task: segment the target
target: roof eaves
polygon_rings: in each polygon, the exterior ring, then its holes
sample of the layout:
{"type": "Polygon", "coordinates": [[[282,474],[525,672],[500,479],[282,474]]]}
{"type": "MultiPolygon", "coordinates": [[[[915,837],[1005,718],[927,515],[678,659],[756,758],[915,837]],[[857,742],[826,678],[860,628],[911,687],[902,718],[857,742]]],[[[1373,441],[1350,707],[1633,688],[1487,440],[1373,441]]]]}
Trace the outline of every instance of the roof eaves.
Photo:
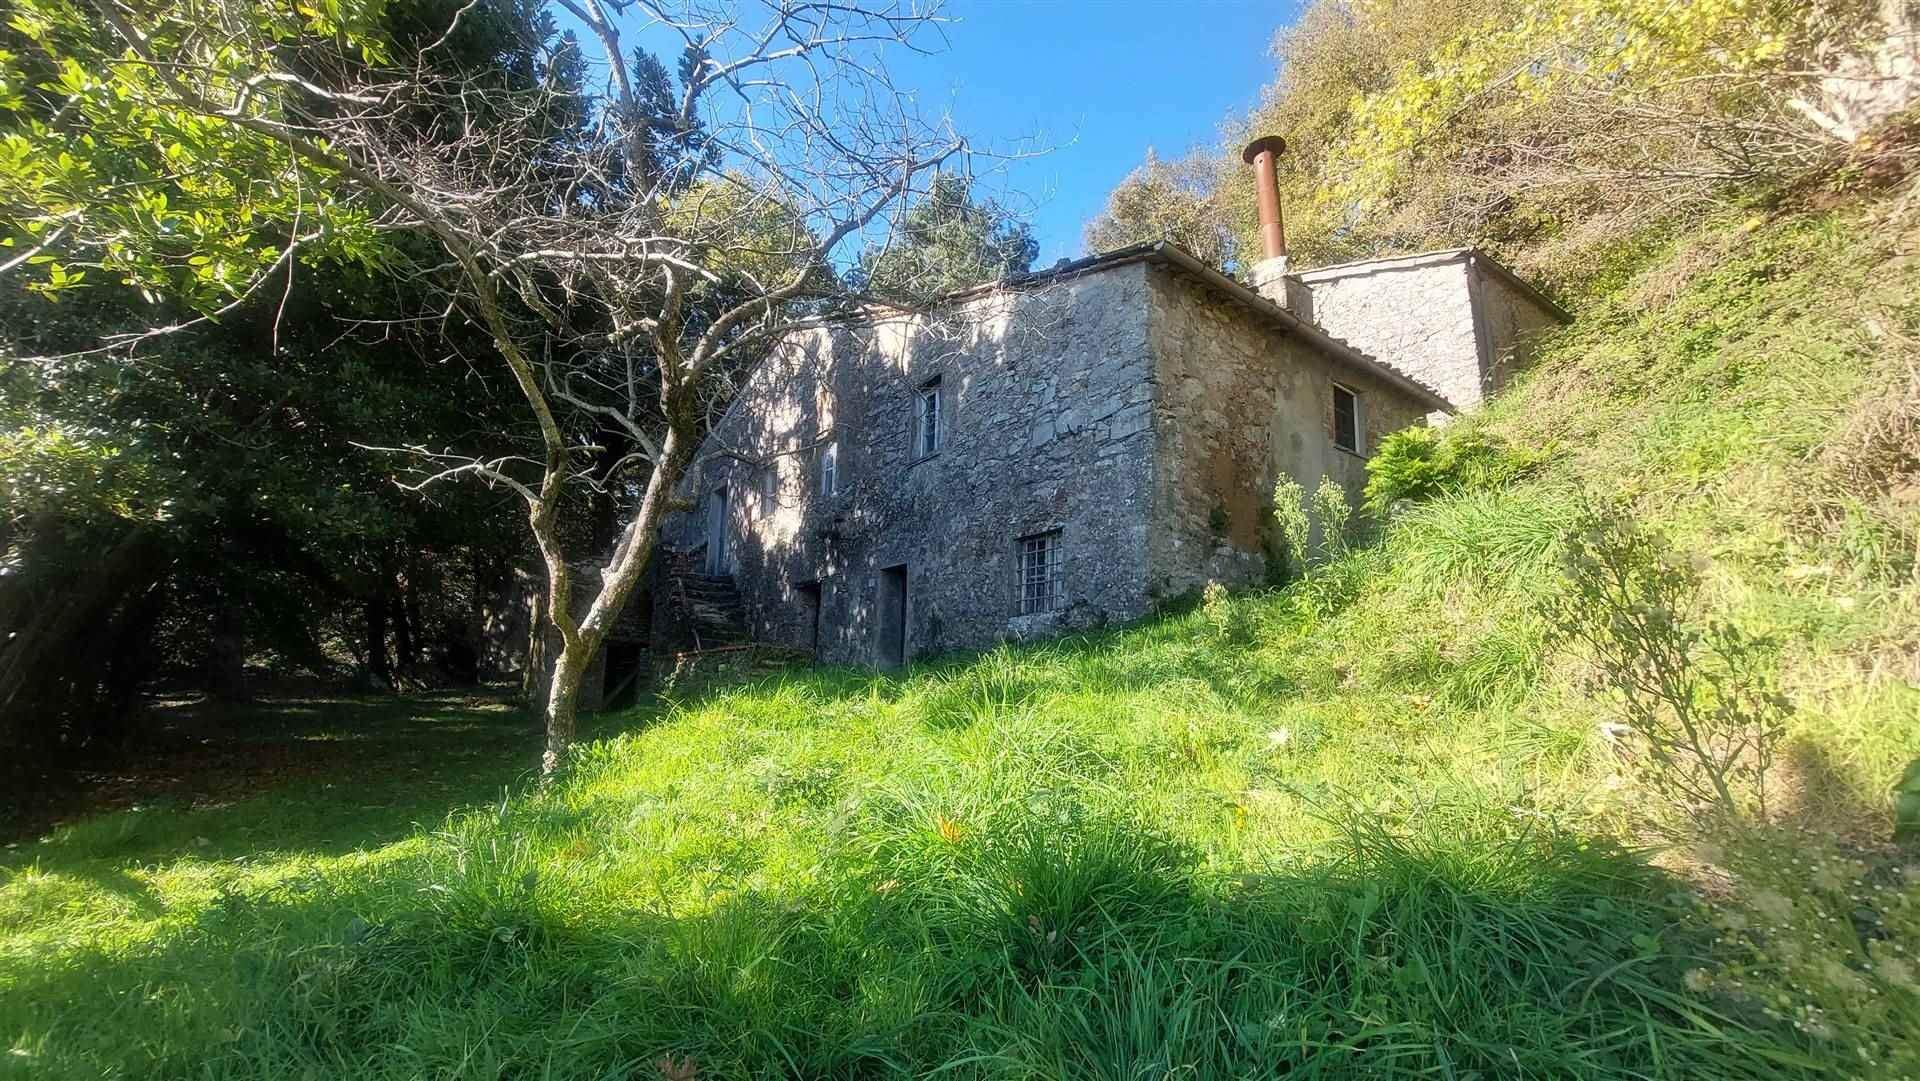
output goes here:
{"type": "Polygon", "coordinates": [[[1232,279],[1173,244],[1162,241],[1145,258],[1170,263],[1258,313],[1276,322],[1337,360],[1407,391],[1431,408],[1449,413],[1458,413],[1457,407],[1436,390],[1393,365],[1369,354],[1311,322],[1282,307],[1253,289],[1232,279]]]}
{"type": "Polygon", "coordinates": [[[1379,271],[1401,270],[1438,265],[1461,259],[1483,266],[1509,286],[1563,324],[1571,324],[1574,320],[1571,313],[1483,249],[1471,246],[1352,261],[1300,271],[1297,276],[1302,280],[1309,283],[1379,271]]]}
{"type": "Polygon", "coordinates": [[[1066,280],[1136,262],[1154,262],[1171,264],[1246,307],[1279,324],[1342,363],[1383,380],[1412,394],[1432,409],[1456,414],[1457,407],[1432,387],[1277,304],[1255,290],[1231,278],[1168,240],[1145,242],[1067,262],[1042,270],[985,282],[941,296],[928,307],[942,307],[1003,290],[1027,288],[1066,280]]]}
{"type": "Polygon", "coordinates": [[[1019,289],[1061,281],[1147,258],[1165,241],[1148,241],[1070,261],[1063,260],[1045,269],[1018,274],[975,284],[939,296],[928,307],[939,307],[1005,289],[1019,289]]]}
{"type": "Polygon", "coordinates": [[[1304,280],[1334,278],[1379,270],[1402,269],[1444,263],[1467,256],[1477,250],[1470,246],[1356,260],[1301,270],[1296,275],[1304,280]]]}
{"type": "Polygon", "coordinates": [[[1574,316],[1559,304],[1504,265],[1491,255],[1478,248],[1467,249],[1470,263],[1478,263],[1523,296],[1534,303],[1564,325],[1574,323],[1574,316]]]}

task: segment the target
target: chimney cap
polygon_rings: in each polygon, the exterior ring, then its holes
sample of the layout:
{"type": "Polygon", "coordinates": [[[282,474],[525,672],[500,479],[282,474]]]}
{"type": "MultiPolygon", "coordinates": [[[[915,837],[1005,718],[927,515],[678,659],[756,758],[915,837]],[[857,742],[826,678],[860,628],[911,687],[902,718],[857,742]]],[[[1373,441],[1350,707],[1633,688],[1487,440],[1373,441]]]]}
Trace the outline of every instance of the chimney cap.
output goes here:
{"type": "Polygon", "coordinates": [[[1267,135],[1256,138],[1247,145],[1243,152],[1243,161],[1251,165],[1260,153],[1270,151],[1276,158],[1285,152],[1286,146],[1284,138],[1278,135],[1267,135]]]}

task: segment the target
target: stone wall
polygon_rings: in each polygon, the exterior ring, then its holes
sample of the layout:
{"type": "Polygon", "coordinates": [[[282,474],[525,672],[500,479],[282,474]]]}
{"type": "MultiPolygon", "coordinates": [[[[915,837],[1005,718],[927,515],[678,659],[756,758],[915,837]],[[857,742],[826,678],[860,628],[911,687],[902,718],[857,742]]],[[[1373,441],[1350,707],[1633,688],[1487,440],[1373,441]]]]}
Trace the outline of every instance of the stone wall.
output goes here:
{"type": "Polygon", "coordinates": [[[1306,271],[1298,276],[1310,289],[1310,318],[1326,330],[1433,387],[1462,411],[1475,408],[1529,363],[1542,332],[1559,324],[1560,314],[1490,265],[1489,257],[1471,248],[1306,271]]]}
{"type": "MultiPolygon", "coordinates": [[[[562,644],[559,632],[544,617],[547,594],[544,566],[514,566],[506,595],[518,612],[502,612],[504,626],[523,636],[524,647],[516,669],[523,699],[536,706],[544,706],[562,644]]],[[[612,682],[620,681],[627,672],[609,672],[609,654],[623,643],[643,645],[648,641],[655,604],[643,579],[614,623],[605,642],[583,675],[577,706],[583,712],[599,711],[606,705],[612,682]]],[[[569,564],[573,570],[569,606],[576,621],[585,619],[600,588],[602,568],[598,560],[583,560],[569,564]]]]}
{"type": "Polygon", "coordinates": [[[1383,260],[1357,266],[1304,272],[1300,276],[1311,288],[1311,319],[1329,332],[1433,388],[1463,411],[1482,401],[1481,358],[1465,261],[1383,260]]]}
{"type": "Polygon", "coordinates": [[[1560,325],[1559,316],[1501,274],[1488,270],[1482,263],[1482,257],[1469,262],[1469,273],[1486,356],[1482,384],[1484,397],[1502,390],[1513,376],[1531,364],[1542,336],[1560,325]]]}
{"type": "Polygon", "coordinates": [[[1160,393],[1155,410],[1160,469],[1155,476],[1150,585],[1156,596],[1175,597],[1215,580],[1239,588],[1265,580],[1272,548],[1272,493],[1278,477],[1289,474],[1310,492],[1325,475],[1341,484],[1357,508],[1365,481],[1365,456],[1335,448],[1332,435],[1332,390],[1336,382],[1360,397],[1362,450],[1369,455],[1387,433],[1422,421],[1427,406],[1384,380],[1341,363],[1197,281],[1169,269],[1155,268],[1150,274],[1151,308],[1150,335],[1160,393]]]}
{"type": "MultiPolygon", "coordinates": [[[[882,571],[904,564],[908,579],[907,650],[909,656],[1139,617],[1146,612],[1147,518],[1152,469],[1153,375],[1147,352],[1147,267],[1137,262],[1027,291],[987,295],[940,316],[829,328],[790,339],[758,370],[710,439],[687,487],[688,494],[727,493],[735,573],[755,640],[809,650],[828,662],[878,663],[882,571]],[[1058,613],[1019,615],[1018,541],[1025,536],[1059,530],[1064,552],[1066,606],[1058,613]],[[929,458],[913,453],[914,405],[918,390],[939,378],[944,446],[929,458]],[[820,454],[837,442],[838,492],[820,493],[820,454]],[[818,642],[811,588],[818,583],[818,642]]],[[[682,548],[705,542],[702,515],[676,515],[666,541],[682,548]]]]}

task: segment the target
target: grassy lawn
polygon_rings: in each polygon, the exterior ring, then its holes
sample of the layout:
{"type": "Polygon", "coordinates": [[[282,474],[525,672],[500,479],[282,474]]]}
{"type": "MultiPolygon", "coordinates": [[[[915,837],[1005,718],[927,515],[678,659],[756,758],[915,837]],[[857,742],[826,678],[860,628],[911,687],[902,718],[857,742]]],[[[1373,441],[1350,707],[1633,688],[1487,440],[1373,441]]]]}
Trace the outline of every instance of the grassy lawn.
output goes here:
{"type": "Polygon", "coordinates": [[[98,816],[83,828],[62,830],[37,848],[43,860],[57,860],[64,849],[105,855],[104,837],[120,837],[130,851],[185,840],[223,846],[222,856],[244,855],[265,849],[357,847],[373,839],[392,839],[420,822],[439,822],[455,805],[492,798],[527,771],[524,756],[539,745],[536,722],[503,692],[446,692],[411,696],[357,695],[314,689],[267,694],[256,702],[228,704],[163,698],[152,704],[157,743],[115,764],[43,778],[51,796],[8,824],[12,841],[85,813],[98,816]]]}
{"type": "Polygon", "coordinates": [[[1913,508],[1858,467],[1912,366],[1920,272],[1890,254],[1900,234],[1852,213],[1707,229],[1643,259],[1519,388],[1470,424],[1545,453],[1550,464],[1514,486],[1445,497],[1400,516],[1382,538],[1287,589],[1083,638],[931,662],[899,675],[796,669],[740,684],[682,688],[643,708],[604,719],[571,771],[545,790],[524,785],[535,742],[520,718],[448,700],[402,721],[371,706],[326,710],[312,740],[354,745],[342,769],[216,806],[156,806],[101,815],[8,851],[0,876],[0,1032],[10,1069],[42,1077],[720,1078],[902,1076],[1138,1079],[1172,1077],[1920,1077],[1920,854],[1890,846],[1889,786],[1920,749],[1920,595],[1912,562],[1913,508]],[[1797,705],[1774,823],[1734,834],[1703,832],[1653,799],[1598,730],[1612,707],[1586,692],[1579,660],[1549,648],[1535,605],[1557,583],[1556,540],[1582,489],[1615,493],[1708,563],[1714,614],[1778,637],[1778,676],[1797,705]]]}
{"type": "MultiPolygon", "coordinates": [[[[1445,777],[1478,756],[1440,723],[1382,730],[1284,708],[1291,691],[1279,655],[1216,647],[1197,615],[1103,638],[936,667],[901,679],[846,673],[795,674],[705,696],[633,732],[597,742],[563,785],[488,802],[527,758],[526,734],[450,712],[386,730],[430,745],[443,769],[423,774],[415,759],[212,808],[140,808],[88,821],[16,853],[0,891],[6,1024],[16,1065],[58,1076],[627,1076],[690,1059],[703,1076],[921,1072],[942,1066],[959,1076],[1156,1076],[1183,1065],[1248,1077],[1289,1062],[1312,1071],[1410,1072],[1432,1066],[1627,1075],[1666,1059],[1676,1069],[1752,1070],[1767,1047],[1706,1039],[1715,1011],[1683,994],[1684,967],[1708,931],[1658,870],[1611,844],[1500,809],[1524,779],[1498,769],[1445,777]]],[[[1535,738],[1518,728],[1484,751],[1491,764],[1535,738]]],[[[1577,769],[1578,746],[1565,744],[1555,769],[1577,769]]]]}

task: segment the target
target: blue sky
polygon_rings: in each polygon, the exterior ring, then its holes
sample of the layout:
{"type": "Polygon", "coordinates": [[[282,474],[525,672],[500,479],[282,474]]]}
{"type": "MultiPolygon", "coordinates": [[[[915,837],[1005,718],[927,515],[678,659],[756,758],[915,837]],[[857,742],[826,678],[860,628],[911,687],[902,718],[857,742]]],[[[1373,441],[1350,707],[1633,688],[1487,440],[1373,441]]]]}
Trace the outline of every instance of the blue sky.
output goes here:
{"type": "MultiPolygon", "coordinates": [[[[1040,265],[1081,253],[1081,227],[1103,206],[1106,195],[1153,147],[1164,157],[1176,157],[1192,146],[1217,143],[1221,122],[1251,105],[1276,70],[1267,50],[1274,30],[1298,16],[1298,2],[1123,0],[948,0],[948,50],[925,58],[901,51],[893,62],[896,81],[919,92],[924,109],[952,111],[959,129],[984,145],[1010,147],[1028,139],[1056,149],[1043,156],[1013,163],[995,185],[1018,195],[1014,205],[1029,215],[1040,243],[1040,265]]],[[[638,38],[673,63],[665,43],[638,38]]]]}
{"type": "Polygon", "coordinates": [[[1267,50],[1274,31],[1297,16],[1297,3],[1019,0],[952,0],[948,52],[899,64],[896,77],[920,88],[925,105],[950,107],[963,132],[991,142],[1009,142],[1031,134],[1057,149],[1041,158],[1013,165],[1004,186],[1028,199],[1043,263],[1081,253],[1081,227],[1103,207],[1106,195],[1153,147],[1164,157],[1178,156],[1194,145],[1215,145],[1222,121],[1250,107],[1276,70],[1267,50]]]}

